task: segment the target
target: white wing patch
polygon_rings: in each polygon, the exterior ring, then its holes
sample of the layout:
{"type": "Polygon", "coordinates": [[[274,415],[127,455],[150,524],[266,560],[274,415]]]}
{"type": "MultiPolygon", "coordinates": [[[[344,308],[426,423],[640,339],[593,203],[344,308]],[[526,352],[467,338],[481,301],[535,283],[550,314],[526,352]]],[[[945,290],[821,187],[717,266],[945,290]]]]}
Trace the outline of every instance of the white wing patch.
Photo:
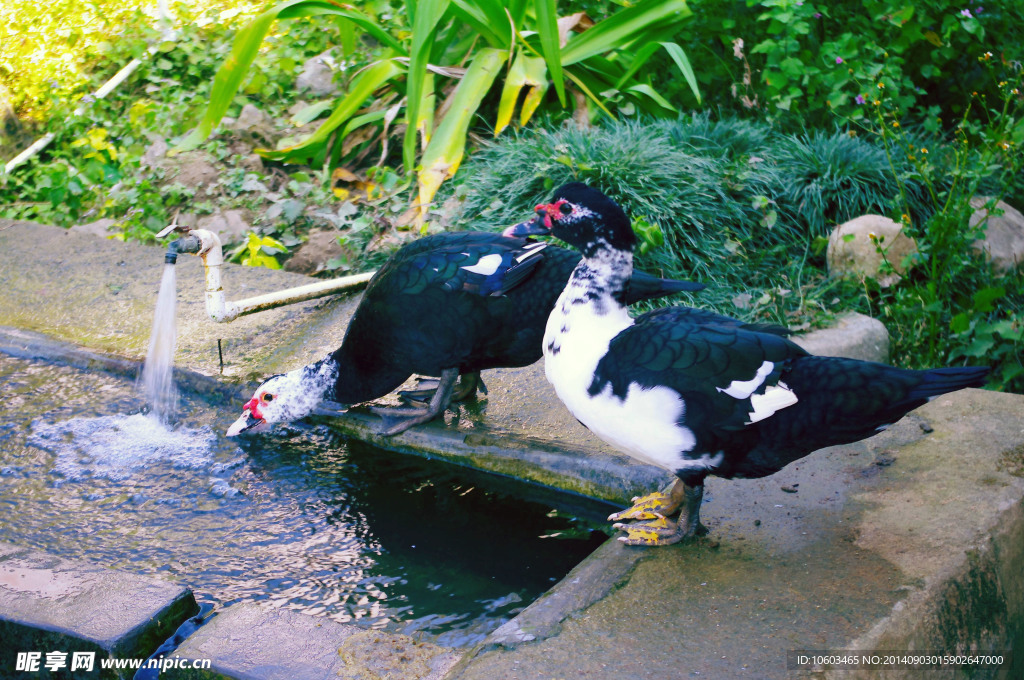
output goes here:
{"type": "Polygon", "coordinates": [[[491,254],[483,257],[474,265],[460,267],[467,271],[485,276],[491,276],[497,271],[501,264],[503,259],[502,255],[498,254],[491,254]]]}
{"type": "Polygon", "coordinates": [[[787,387],[781,380],[777,385],[768,387],[763,394],[752,394],[750,398],[753,411],[749,413],[750,420],[745,424],[752,424],[765,419],[771,416],[778,411],[798,403],[798,399],[794,392],[787,387]]]}
{"type": "Polygon", "coordinates": [[[717,390],[725,393],[737,399],[745,399],[752,396],[761,385],[774,368],[774,363],[765,360],[753,378],[747,381],[740,381],[736,380],[732,381],[728,387],[724,388],[718,387],[717,390]]]}
{"type": "Polygon", "coordinates": [[[521,262],[535,255],[535,253],[546,248],[549,244],[542,242],[528,244],[522,248],[523,253],[515,258],[517,262],[521,262]]]}

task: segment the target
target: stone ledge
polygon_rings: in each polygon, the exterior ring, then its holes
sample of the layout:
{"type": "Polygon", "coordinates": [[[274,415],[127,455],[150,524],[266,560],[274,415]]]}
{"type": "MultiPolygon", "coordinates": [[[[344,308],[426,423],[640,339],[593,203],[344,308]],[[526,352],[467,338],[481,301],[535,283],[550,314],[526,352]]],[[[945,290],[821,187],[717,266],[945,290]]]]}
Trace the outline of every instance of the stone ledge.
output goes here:
{"type": "MultiPolygon", "coordinates": [[[[42,652],[44,661],[47,652],[95,652],[97,666],[101,658],[145,658],[164,642],[183,621],[199,610],[190,590],[175,584],[0,543],[0,678],[19,677],[14,670],[17,652],[42,652]]],[[[41,669],[40,673],[28,673],[23,676],[35,680],[66,676],[41,669]]],[[[91,678],[118,678],[115,671],[97,672],[91,678]]]]}
{"type": "Polygon", "coordinates": [[[172,658],[192,660],[211,659],[211,670],[174,670],[167,676],[179,680],[330,680],[367,680],[373,678],[400,678],[404,680],[440,680],[461,656],[457,651],[431,644],[416,642],[408,636],[371,630],[281,609],[268,610],[251,603],[228,607],[193,634],[172,654],[172,658]]]}

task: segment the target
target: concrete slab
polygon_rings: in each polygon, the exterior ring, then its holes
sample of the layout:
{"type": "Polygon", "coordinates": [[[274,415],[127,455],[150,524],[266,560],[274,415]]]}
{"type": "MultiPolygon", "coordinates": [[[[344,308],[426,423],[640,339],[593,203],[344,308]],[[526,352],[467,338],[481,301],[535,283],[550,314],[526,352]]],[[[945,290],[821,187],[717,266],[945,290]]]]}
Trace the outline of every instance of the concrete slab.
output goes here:
{"type": "MultiPolygon", "coordinates": [[[[74,651],[95,652],[96,672],[88,677],[118,678],[116,671],[99,671],[100,660],[107,658],[145,658],[164,642],[183,621],[199,610],[189,589],[167,582],[108,569],[103,566],[65,559],[0,543],[0,678],[21,677],[15,670],[18,652],[40,652],[44,661],[48,652],[66,652],[68,664],[74,651]]],[[[33,678],[69,677],[67,668],[53,675],[45,668],[24,675],[33,678]]]]}
{"type": "Polygon", "coordinates": [[[415,641],[407,636],[371,630],[281,609],[268,610],[255,603],[230,606],[187,639],[171,656],[189,665],[198,660],[212,659],[210,670],[173,670],[170,676],[177,680],[207,680],[225,678],[241,680],[362,680],[372,678],[400,678],[404,680],[439,680],[460,659],[460,653],[445,647],[415,641]]]}
{"type": "Polygon", "coordinates": [[[691,544],[642,550],[607,544],[553,590],[476,649],[449,676],[450,680],[553,678],[935,678],[1024,678],[1024,658],[1011,668],[917,670],[883,667],[861,671],[790,668],[787,655],[797,650],[928,651],[951,653],[1021,649],[1024,631],[1024,397],[971,389],[938,399],[867,442],[820,451],[765,480],[709,480],[703,518],[712,535],[691,544]],[[591,595],[573,574],[606,570],[625,577],[591,595]],[[555,596],[569,604],[559,612],[541,612],[555,596]]]}

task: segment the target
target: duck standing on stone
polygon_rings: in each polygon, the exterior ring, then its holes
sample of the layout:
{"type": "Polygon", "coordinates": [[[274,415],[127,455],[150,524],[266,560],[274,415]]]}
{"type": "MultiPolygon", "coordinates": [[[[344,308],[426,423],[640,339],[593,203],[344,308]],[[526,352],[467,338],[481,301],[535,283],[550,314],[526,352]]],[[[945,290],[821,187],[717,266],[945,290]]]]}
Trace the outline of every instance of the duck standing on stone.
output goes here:
{"type": "MultiPolygon", "coordinates": [[[[390,436],[436,417],[446,409],[461,373],[459,399],[472,394],[480,383],[479,373],[482,369],[526,366],[540,359],[542,337],[547,316],[580,258],[576,252],[544,243],[484,232],[449,232],[421,238],[401,248],[371,279],[348,327],[340,347],[325,359],[264,381],[244,407],[242,415],[227,431],[228,436],[265,429],[273,423],[291,421],[311,414],[324,400],[349,406],[389,394],[414,374],[440,376],[436,391],[411,395],[430,400],[425,407],[376,409],[385,421],[382,433],[390,436]]],[[[623,300],[628,303],[678,292],[704,289],[700,284],[661,279],[638,272],[624,284],[623,300]]]]}
{"type": "Polygon", "coordinates": [[[646,520],[614,526],[627,532],[620,540],[631,545],[667,545],[707,532],[699,520],[705,476],[756,478],[767,476],[818,449],[865,439],[936,396],[962,388],[981,386],[988,371],[984,366],[909,370],[872,362],[810,355],[785,337],[788,333],[779,327],[752,325],[710,312],[684,307],[662,308],[631,319],[623,303],[626,283],[632,273],[633,230],[623,210],[601,192],[578,182],[560,187],[550,204],[536,206],[536,219],[508,228],[505,234],[518,236],[550,234],[580,250],[583,255],[549,317],[543,339],[546,376],[572,414],[599,437],[638,460],[667,469],[678,477],[670,492],[635,498],[633,507],[610,516],[610,520],[646,520]],[[679,510],[679,521],[667,519],[679,510]]]}

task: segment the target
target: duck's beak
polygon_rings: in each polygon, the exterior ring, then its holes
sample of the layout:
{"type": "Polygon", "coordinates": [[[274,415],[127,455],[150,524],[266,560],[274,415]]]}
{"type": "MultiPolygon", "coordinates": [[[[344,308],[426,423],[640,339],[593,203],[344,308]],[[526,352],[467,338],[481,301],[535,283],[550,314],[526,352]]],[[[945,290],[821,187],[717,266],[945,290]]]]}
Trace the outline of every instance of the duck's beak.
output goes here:
{"type": "Polygon", "coordinates": [[[257,432],[267,429],[268,425],[265,419],[260,414],[255,404],[256,402],[255,398],[245,405],[245,407],[241,416],[230,426],[226,432],[226,436],[232,437],[247,431],[257,432]]]}
{"type": "Polygon", "coordinates": [[[538,206],[536,215],[534,219],[514,225],[505,229],[502,233],[504,236],[515,237],[522,237],[540,235],[549,235],[551,232],[551,220],[543,206],[538,206]]]}

